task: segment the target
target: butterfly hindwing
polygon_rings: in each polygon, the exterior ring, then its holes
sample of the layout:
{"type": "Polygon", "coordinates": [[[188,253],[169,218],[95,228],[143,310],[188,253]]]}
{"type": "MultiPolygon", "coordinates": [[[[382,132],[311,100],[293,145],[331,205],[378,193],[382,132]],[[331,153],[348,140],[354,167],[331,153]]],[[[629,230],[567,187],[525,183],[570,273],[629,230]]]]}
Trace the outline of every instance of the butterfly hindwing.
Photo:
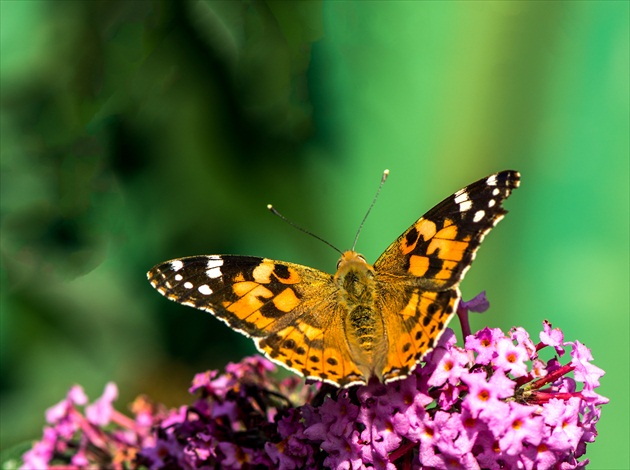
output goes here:
{"type": "Polygon", "coordinates": [[[387,358],[381,369],[381,374],[384,381],[388,382],[406,377],[420,360],[435,346],[441,334],[452,317],[459,300],[459,289],[451,289],[435,292],[424,290],[418,287],[411,287],[401,282],[388,285],[382,296],[383,308],[384,313],[383,317],[388,337],[387,358]],[[401,296],[400,291],[406,292],[401,296]]]}
{"type": "Polygon", "coordinates": [[[163,263],[153,268],[147,275],[151,283],[162,295],[178,303],[210,312],[233,329],[254,339],[257,348],[270,359],[283,365],[304,376],[339,384],[357,380],[360,373],[353,363],[346,345],[334,332],[344,330],[340,322],[344,315],[335,301],[336,288],[331,275],[305,266],[258,257],[226,255],[212,255],[182,258],[163,263]]]}

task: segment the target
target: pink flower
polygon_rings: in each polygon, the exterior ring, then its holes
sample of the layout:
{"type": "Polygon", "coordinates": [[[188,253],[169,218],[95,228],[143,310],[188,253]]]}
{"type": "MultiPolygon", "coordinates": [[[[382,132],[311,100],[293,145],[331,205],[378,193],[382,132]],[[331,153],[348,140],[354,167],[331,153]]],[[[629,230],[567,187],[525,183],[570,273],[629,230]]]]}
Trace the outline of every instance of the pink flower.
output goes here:
{"type": "Polygon", "coordinates": [[[589,391],[600,386],[599,378],[604,375],[604,371],[596,366],[590,363],[593,359],[592,355],[589,349],[585,347],[581,342],[577,341],[573,343],[567,343],[573,346],[571,353],[572,360],[570,365],[574,366],[574,371],[575,381],[584,382],[585,386],[589,391]]]}
{"type": "Polygon", "coordinates": [[[85,411],[87,420],[98,426],[105,426],[109,423],[114,410],[112,404],[118,397],[118,391],[117,387],[113,382],[109,382],[104,389],[103,395],[92,404],[86,407],[85,411]]]}
{"type": "Polygon", "coordinates": [[[541,342],[545,345],[549,346],[554,347],[558,355],[561,357],[564,355],[565,351],[563,346],[564,342],[564,337],[562,331],[558,328],[552,329],[551,323],[544,319],[543,324],[543,330],[539,335],[541,342]]]}
{"type": "Polygon", "coordinates": [[[496,354],[496,345],[499,340],[506,337],[500,329],[493,329],[485,328],[473,335],[467,337],[465,345],[467,350],[473,351],[477,354],[476,359],[476,363],[482,365],[486,365],[490,363],[496,354]]]}
{"type": "Polygon", "coordinates": [[[462,407],[466,409],[471,413],[472,417],[477,418],[482,413],[489,414],[502,412],[501,407],[505,405],[502,399],[512,396],[514,391],[514,382],[507,378],[501,371],[497,371],[493,376],[487,379],[485,372],[481,371],[476,373],[468,373],[462,377],[462,381],[468,386],[468,393],[462,402],[462,407]]]}
{"type": "Polygon", "coordinates": [[[466,352],[459,349],[454,348],[448,351],[440,350],[436,350],[432,359],[437,361],[436,368],[429,380],[428,385],[439,387],[446,383],[455,385],[460,381],[461,377],[468,369],[468,356],[466,352]]]}
{"type": "Polygon", "coordinates": [[[509,374],[517,378],[526,375],[528,370],[526,362],[529,358],[529,356],[525,347],[518,345],[514,345],[511,340],[505,338],[500,340],[499,339],[496,349],[496,356],[493,360],[494,366],[509,374]]]}
{"type": "Polygon", "coordinates": [[[528,443],[529,444],[536,446],[541,442],[544,423],[542,417],[536,415],[533,407],[513,402],[509,402],[509,413],[500,419],[492,419],[490,429],[498,440],[500,449],[508,455],[514,456],[520,454],[528,443]]]}
{"type": "Polygon", "coordinates": [[[602,406],[609,401],[596,392],[603,371],[592,364],[592,354],[581,342],[565,343],[561,331],[544,322],[539,345],[534,345],[525,329],[513,328],[507,336],[498,329],[484,329],[466,338],[466,350],[457,346],[454,333],[447,329],[434,349],[408,378],[384,385],[374,381],[368,385],[339,390],[328,386],[309,385],[295,378],[276,380],[272,375],[276,367],[264,358],[254,357],[227,366],[225,374],[213,371],[195,375],[190,391],[198,396],[192,405],[170,410],[141,396],[133,405],[134,420],[112,408],[118,393],[115,384],[107,384],[102,396],[90,405],[80,386],[73,387],[63,401],[46,411],[49,426],[44,429],[44,437],[23,455],[24,468],[48,468],[53,460],[67,468],[91,467],[134,468],[252,468],[308,469],[325,467],[338,469],[383,468],[479,469],[484,468],[565,469],[581,468],[589,461],[583,458],[587,444],[595,440],[602,406]],[[558,355],[546,363],[537,358],[540,349],[551,346],[558,355]],[[572,361],[564,365],[557,357],[569,347],[572,361]]]}

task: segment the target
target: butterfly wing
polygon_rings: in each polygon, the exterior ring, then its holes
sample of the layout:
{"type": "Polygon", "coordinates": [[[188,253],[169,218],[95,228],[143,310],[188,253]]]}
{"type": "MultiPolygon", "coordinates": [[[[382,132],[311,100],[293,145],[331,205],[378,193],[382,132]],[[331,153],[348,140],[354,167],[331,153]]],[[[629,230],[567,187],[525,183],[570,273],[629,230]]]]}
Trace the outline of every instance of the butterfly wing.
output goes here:
{"type": "Polygon", "coordinates": [[[254,339],[257,348],[270,359],[304,376],[344,386],[365,381],[352,360],[343,332],[343,306],[336,301],[337,288],[331,275],[309,267],[257,257],[212,255],[183,258],[162,263],[150,270],[147,276],[153,287],[170,300],[209,312],[238,332],[254,339]]]}
{"type": "Polygon", "coordinates": [[[388,333],[391,337],[383,378],[387,381],[405,377],[425,354],[433,348],[447,324],[453,316],[460,298],[458,286],[475,257],[477,249],[487,233],[508,213],[501,204],[519,184],[520,176],[518,172],[509,170],[490,175],[458,191],[444,200],[424,215],[387,248],[374,265],[379,287],[379,300],[388,333]]]}

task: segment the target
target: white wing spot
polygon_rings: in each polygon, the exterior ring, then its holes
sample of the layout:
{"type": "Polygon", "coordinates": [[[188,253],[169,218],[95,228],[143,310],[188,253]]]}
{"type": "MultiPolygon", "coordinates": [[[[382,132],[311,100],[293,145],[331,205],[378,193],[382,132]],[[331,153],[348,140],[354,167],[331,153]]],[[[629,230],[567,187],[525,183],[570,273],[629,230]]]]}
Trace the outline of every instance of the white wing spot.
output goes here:
{"type": "Polygon", "coordinates": [[[455,194],[454,202],[457,204],[461,204],[462,202],[466,201],[470,198],[469,197],[467,193],[464,188],[464,190],[461,190],[456,193],[455,194]]]}
{"type": "Polygon", "coordinates": [[[480,210],[475,213],[473,218],[473,222],[478,222],[483,219],[485,215],[485,211],[484,210],[480,210]]]}
{"type": "Polygon", "coordinates": [[[174,278],[177,281],[181,281],[183,278],[184,277],[180,274],[176,274],[174,278]]]}
{"type": "Polygon", "coordinates": [[[191,289],[193,288],[193,284],[190,282],[186,282],[185,284],[184,282],[184,287],[187,289],[191,289]]]}
{"type": "Polygon", "coordinates": [[[221,257],[219,256],[214,255],[209,257],[208,258],[207,268],[209,269],[218,268],[222,266],[224,262],[223,261],[221,257]]]}
{"type": "Polygon", "coordinates": [[[496,204],[496,201],[494,199],[490,199],[488,202],[488,207],[491,208],[496,204]]]}
{"type": "Polygon", "coordinates": [[[492,186],[496,186],[497,184],[497,176],[498,175],[494,174],[490,176],[489,176],[486,181],[487,185],[492,186]]]}
{"type": "Polygon", "coordinates": [[[171,263],[171,269],[176,272],[183,268],[184,263],[180,260],[173,260],[171,263]]]}
{"type": "Polygon", "coordinates": [[[472,206],[472,201],[468,200],[465,201],[459,204],[459,208],[460,212],[465,212],[469,210],[472,206]]]}
{"type": "Polygon", "coordinates": [[[206,271],[206,275],[210,278],[215,279],[221,277],[222,275],[221,271],[219,267],[216,267],[209,269],[206,271]]]}
{"type": "Polygon", "coordinates": [[[222,273],[220,269],[224,262],[220,256],[214,255],[209,257],[208,256],[207,269],[206,274],[208,277],[213,279],[221,277],[222,273]]]}
{"type": "Polygon", "coordinates": [[[209,286],[204,284],[205,285],[201,285],[198,289],[198,291],[204,295],[209,295],[213,293],[213,291],[209,286]]]}
{"type": "Polygon", "coordinates": [[[499,195],[500,194],[500,190],[497,188],[496,188],[492,191],[492,195],[495,196],[499,195]]]}

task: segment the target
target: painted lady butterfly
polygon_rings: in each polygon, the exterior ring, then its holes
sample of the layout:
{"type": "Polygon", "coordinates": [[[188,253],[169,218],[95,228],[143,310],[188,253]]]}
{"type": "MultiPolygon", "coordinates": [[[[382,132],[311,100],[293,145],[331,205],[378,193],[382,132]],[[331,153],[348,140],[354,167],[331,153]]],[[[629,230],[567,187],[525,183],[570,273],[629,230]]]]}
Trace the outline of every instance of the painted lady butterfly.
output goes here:
{"type": "Polygon", "coordinates": [[[368,264],[363,256],[352,250],[344,251],[333,275],[306,266],[259,257],[226,255],[196,256],[172,260],[158,265],[149,271],[148,280],[161,294],[176,302],[210,312],[235,330],[253,339],[258,349],[271,360],[305,377],[323,381],[342,387],[366,383],[373,375],[385,383],[407,377],[425,354],[433,348],[448,323],[455,314],[460,297],[459,284],[469,268],[484,237],[507,213],[501,204],[519,184],[520,176],[517,171],[502,171],[482,179],[458,191],[430,210],[389,246],[373,265],[368,264]]]}

